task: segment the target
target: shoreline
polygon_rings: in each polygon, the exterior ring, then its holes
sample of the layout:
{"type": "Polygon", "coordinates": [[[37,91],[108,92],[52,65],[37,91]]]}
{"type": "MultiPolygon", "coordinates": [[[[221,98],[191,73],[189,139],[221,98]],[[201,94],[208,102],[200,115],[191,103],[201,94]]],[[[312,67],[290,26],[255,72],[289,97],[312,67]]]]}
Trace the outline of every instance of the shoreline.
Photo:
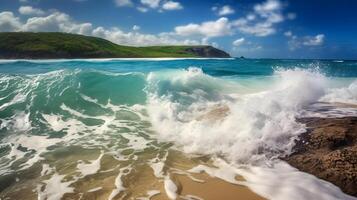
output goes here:
{"type": "Polygon", "coordinates": [[[0,63],[22,62],[40,62],[38,63],[47,62],[64,62],[69,61],[67,62],[74,61],[87,61],[91,62],[114,61],[157,61],[186,60],[234,60],[237,58],[224,58],[214,57],[210,58],[198,57],[165,57],[149,58],[151,57],[145,58],[138,58],[132,57],[134,58],[75,58],[73,59],[69,58],[49,59],[0,59],[0,63]]]}

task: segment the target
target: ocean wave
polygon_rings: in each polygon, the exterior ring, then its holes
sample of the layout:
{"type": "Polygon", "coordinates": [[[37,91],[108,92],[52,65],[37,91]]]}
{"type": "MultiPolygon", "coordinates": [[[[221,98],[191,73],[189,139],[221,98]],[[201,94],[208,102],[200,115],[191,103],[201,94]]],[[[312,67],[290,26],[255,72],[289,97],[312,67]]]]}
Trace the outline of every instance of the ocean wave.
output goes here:
{"type": "Polygon", "coordinates": [[[350,80],[341,82],[325,75],[316,69],[282,68],[275,69],[273,74],[258,78],[224,77],[213,77],[200,68],[190,67],[184,69],[175,69],[159,70],[146,73],[139,72],[119,73],[95,69],[64,69],[41,74],[25,75],[12,75],[8,74],[0,76],[0,127],[2,131],[9,134],[0,135],[2,155],[0,169],[0,175],[6,175],[29,169],[37,163],[42,162],[43,180],[37,185],[39,198],[48,198],[55,194],[61,196],[74,190],[76,182],[87,176],[113,171],[118,172],[110,196],[112,198],[126,190],[123,181],[135,168],[147,164],[155,177],[162,180],[167,193],[172,197],[176,195],[175,183],[171,180],[169,172],[166,168],[169,150],[175,149],[195,155],[209,155],[214,166],[199,165],[181,173],[189,174],[204,171],[210,175],[234,184],[243,184],[264,197],[274,199],[296,198],[303,190],[305,195],[300,199],[313,199],[321,196],[326,199],[341,198],[350,199],[333,185],[301,172],[288,166],[277,158],[290,154],[295,144],[295,139],[306,129],[295,119],[306,115],[306,108],[321,101],[327,102],[354,103],[356,99],[356,81],[350,80]],[[49,158],[61,163],[61,159],[54,159],[56,150],[62,155],[64,150],[71,156],[71,165],[74,170],[71,180],[67,180],[60,167],[64,163],[49,165],[49,158]],[[89,159],[73,155],[71,149],[75,147],[88,150],[97,150],[97,154],[89,159]],[[100,162],[110,157],[114,159],[112,168],[102,170],[100,162]],[[56,193],[54,185],[62,185],[64,190],[56,193]],[[247,181],[238,181],[234,178],[238,175],[243,176],[247,181]],[[301,188],[298,183],[303,180],[308,188],[301,188]],[[150,156],[144,154],[145,149],[150,156]]]}

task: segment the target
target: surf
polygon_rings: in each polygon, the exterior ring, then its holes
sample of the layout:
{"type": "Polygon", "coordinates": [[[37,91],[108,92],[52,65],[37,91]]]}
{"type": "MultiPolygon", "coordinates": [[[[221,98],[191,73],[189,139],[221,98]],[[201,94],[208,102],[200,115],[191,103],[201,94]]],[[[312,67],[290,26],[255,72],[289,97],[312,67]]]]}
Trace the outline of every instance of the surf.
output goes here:
{"type": "MultiPolygon", "coordinates": [[[[179,174],[199,182],[195,175],[204,172],[210,176],[231,183],[245,186],[263,197],[271,199],[285,199],[290,198],[305,199],[320,198],[323,193],[325,199],[352,199],[335,186],[313,176],[296,170],[280,159],[292,153],[299,135],[306,132],[306,127],[297,120],[299,118],[324,114],[332,116],[334,112],[322,113],[318,111],[319,103],[328,103],[357,104],[356,82],[354,77],[336,77],[316,67],[277,67],[263,69],[258,77],[255,73],[229,72],[213,67],[222,62],[231,64],[236,61],[211,60],[203,61],[178,60],[180,61],[150,61],[152,68],[141,70],[128,70],[126,61],[108,61],[104,66],[96,61],[87,61],[81,65],[98,66],[94,68],[75,67],[80,61],[59,63],[67,68],[43,72],[45,65],[54,65],[45,61],[36,65],[42,73],[2,73],[0,77],[1,162],[0,169],[0,180],[10,176],[15,186],[18,172],[31,172],[39,175],[37,180],[25,176],[26,188],[31,188],[33,181],[36,186],[35,193],[40,199],[68,197],[76,198],[79,193],[87,195],[92,192],[107,190],[109,199],[128,196],[137,197],[165,193],[173,199],[179,196],[179,186],[173,175],[179,174]],[[129,179],[140,180],[139,170],[153,178],[155,187],[149,188],[129,179]],[[96,181],[86,187],[81,186],[90,176],[96,181]],[[61,192],[56,193],[53,186],[57,184],[61,185],[61,192]],[[100,186],[101,175],[108,183],[100,186]],[[208,65],[202,67],[192,66],[193,63],[208,65]],[[302,180],[307,187],[302,189],[299,184],[302,180]],[[137,192],[138,185],[143,188],[137,192]],[[116,69],[112,70],[113,65],[117,65],[116,69]],[[304,189],[304,196],[299,196],[304,189]],[[244,177],[238,181],[236,177],[244,177]]],[[[11,187],[2,187],[8,194],[15,195],[11,187]]],[[[146,61],[137,61],[129,64],[139,66],[144,65],[146,61]]],[[[349,115],[347,111],[340,108],[340,114],[349,115]]],[[[15,67],[24,63],[6,63],[15,67]]]]}

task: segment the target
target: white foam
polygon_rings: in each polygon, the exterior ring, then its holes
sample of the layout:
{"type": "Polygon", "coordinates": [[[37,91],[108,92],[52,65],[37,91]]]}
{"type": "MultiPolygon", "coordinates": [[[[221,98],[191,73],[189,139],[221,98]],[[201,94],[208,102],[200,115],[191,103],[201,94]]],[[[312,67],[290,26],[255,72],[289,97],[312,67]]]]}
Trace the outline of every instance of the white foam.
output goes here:
{"type": "MultiPolygon", "coordinates": [[[[62,142],[62,140],[58,138],[53,138],[49,139],[49,138],[45,136],[27,135],[18,135],[20,136],[9,138],[8,142],[12,144],[11,152],[7,155],[7,157],[12,158],[14,163],[17,160],[24,158],[26,153],[32,151],[30,150],[34,150],[35,152],[26,162],[20,165],[21,169],[21,170],[26,169],[30,167],[35,163],[43,159],[41,156],[42,153],[47,152],[47,148],[58,143],[62,142]],[[20,146],[24,148],[28,148],[26,152],[20,151],[18,149],[20,146]]],[[[8,166],[10,165],[9,163],[8,166]]]]}
{"type": "Polygon", "coordinates": [[[221,179],[233,184],[239,184],[240,182],[235,179],[236,175],[237,175],[235,171],[230,165],[221,165],[220,168],[216,168],[210,167],[203,165],[199,165],[189,170],[188,171],[188,172],[193,173],[198,173],[205,172],[212,177],[220,178],[221,179]]]}
{"type": "Polygon", "coordinates": [[[167,195],[169,199],[174,200],[176,199],[178,195],[177,194],[177,189],[178,189],[174,182],[171,180],[169,176],[166,176],[164,182],[164,187],[167,195]]]}
{"type": "Polygon", "coordinates": [[[95,192],[103,189],[101,188],[103,187],[95,187],[97,188],[93,188],[87,191],[89,193],[95,192]]]}
{"type": "Polygon", "coordinates": [[[112,200],[113,199],[119,194],[123,191],[127,190],[126,189],[123,184],[122,177],[130,173],[132,168],[130,167],[132,166],[126,166],[128,167],[121,168],[119,173],[117,177],[116,178],[114,183],[116,188],[112,190],[112,191],[109,197],[108,196],[108,200],[112,200]]]}
{"type": "Polygon", "coordinates": [[[194,195],[188,195],[182,196],[181,194],[180,198],[186,200],[204,200],[204,199],[194,195]]]}
{"type": "Polygon", "coordinates": [[[115,61],[162,61],[183,60],[233,60],[236,58],[195,58],[193,57],[181,58],[167,57],[164,57],[160,58],[105,58],[85,59],[35,59],[0,59],[0,63],[10,63],[22,61],[21,62],[41,63],[45,63],[64,62],[77,61],[94,62],[115,61]]]}
{"type": "Polygon", "coordinates": [[[327,94],[320,99],[320,101],[334,103],[342,103],[353,104],[357,105],[357,80],[353,82],[347,87],[338,88],[334,88],[328,89],[328,90],[327,94]]]}
{"type": "Polygon", "coordinates": [[[241,162],[256,161],[266,157],[289,154],[294,144],[294,139],[304,130],[304,126],[297,123],[295,119],[302,107],[314,102],[324,94],[325,78],[317,73],[298,69],[294,70],[278,71],[276,75],[276,82],[267,90],[256,93],[241,95],[237,98],[232,97],[230,90],[226,91],[225,81],[216,79],[203,74],[201,70],[192,69],[175,74],[173,78],[170,73],[166,80],[163,74],[149,76],[148,81],[152,84],[148,89],[148,112],[153,126],[157,132],[160,140],[173,142],[180,148],[188,153],[221,154],[233,161],[241,162]],[[219,120],[205,120],[207,115],[217,115],[223,113],[219,120]],[[168,87],[167,91],[162,92],[162,87],[168,87]],[[160,81],[156,82],[158,76],[160,81]],[[187,93],[182,96],[182,92],[187,93]]]}
{"type": "Polygon", "coordinates": [[[165,165],[164,162],[160,161],[157,162],[153,161],[149,163],[151,168],[153,169],[155,177],[160,178],[164,177],[163,176],[163,169],[165,165]]]}
{"type": "Polygon", "coordinates": [[[82,161],[79,161],[78,165],[77,163],[77,168],[82,175],[83,177],[94,174],[98,172],[100,168],[100,163],[103,156],[104,155],[103,152],[102,152],[97,159],[92,161],[88,161],[89,163],[87,164],[82,161]]]}
{"type": "Polygon", "coordinates": [[[339,188],[330,183],[323,180],[319,179],[314,176],[297,170],[283,161],[275,160],[273,162],[269,162],[269,166],[263,165],[258,166],[246,165],[236,166],[228,163],[220,159],[215,158],[213,164],[216,167],[211,167],[199,165],[187,171],[191,173],[198,173],[205,172],[211,176],[216,177],[231,183],[244,185],[248,187],[256,193],[268,199],[277,200],[284,200],[288,199],[305,200],[318,199],[331,200],[335,199],[352,200],[356,200],[357,198],[344,194],[339,188]],[[246,181],[238,181],[234,178],[237,176],[242,176],[246,181]]]}
{"type": "Polygon", "coordinates": [[[13,105],[24,102],[26,97],[26,96],[20,93],[19,93],[17,94],[16,95],[12,100],[1,105],[0,106],[0,111],[1,111],[12,105],[13,105]]]}
{"type": "Polygon", "coordinates": [[[249,169],[236,171],[248,181],[245,184],[255,192],[266,198],[274,200],[284,200],[288,199],[305,200],[317,199],[332,200],[340,199],[341,200],[356,200],[357,198],[344,194],[339,188],[330,183],[323,180],[319,179],[312,175],[301,172],[287,164],[281,161],[274,164],[274,166],[269,168],[264,166],[256,167],[249,167],[249,169]]]}
{"type": "MultiPolygon", "coordinates": [[[[329,79],[316,71],[299,69],[277,70],[271,82],[262,88],[251,93],[231,94],[230,83],[208,76],[198,69],[189,69],[174,73],[153,73],[148,76],[149,87],[147,88],[148,96],[148,113],[159,140],[173,142],[176,147],[188,153],[211,154],[224,157],[230,164],[215,163],[217,168],[200,165],[187,172],[194,173],[205,172],[211,176],[219,178],[234,184],[244,184],[259,194],[269,199],[349,199],[353,198],[344,194],[336,187],[315,177],[299,171],[279,161],[278,157],[290,154],[295,144],[295,139],[305,130],[305,126],[297,122],[296,118],[301,116],[304,108],[316,102],[329,93],[329,79]],[[247,181],[246,183],[235,180],[236,175],[242,175],[247,181]],[[233,167],[244,164],[249,164],[244,168],[233,167]],[[302,182],[304,186],[298,185],[302,182]]],[[[348,89],[348,94],[353,93],[355,86],[351,85],[348,89]]],[[[168,185],[172,185],[170,179],[166,179],[168,185]]],[[[170,198],[174,198],[174,193],[170,193],[170,198]]],[[[345,99],[352,99],[351,95],[345,99]]]]}
{"type": "Polygon", "coordinates": [[[39,190],[38,193],[38,199],[41,200],[60,200],[63,196],[64,194],[68,193],[72,193],[74,192],[74,188],[70,187],[70,186],[74,181],[63,182],[65,175],[60,175],[56,173],[54,173],[51,177],[50,179],[43,181],[43,182],[45,185],[45,189],[42,191],[39,190]]]}

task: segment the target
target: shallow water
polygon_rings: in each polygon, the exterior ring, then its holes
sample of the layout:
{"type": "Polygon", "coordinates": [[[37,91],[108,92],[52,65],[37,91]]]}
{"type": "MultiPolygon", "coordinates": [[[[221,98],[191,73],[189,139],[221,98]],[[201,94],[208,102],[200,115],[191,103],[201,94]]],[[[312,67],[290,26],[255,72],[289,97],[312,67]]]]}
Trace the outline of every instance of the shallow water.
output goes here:
{"type": "Polygon", "coordinates": [[[297,60],[230,59],[226,60],[211,59],[205,60],[184,59],[176,60],[50,60],[28,61],[0,60],[0,199],[128,199],[169,198],[196,199],[203,198],[204,194],[193,194],[185,186],[199,181],[197,177],[206,175],[205,180],[208,189],[209,183],[232,184],[243,188],[254,199],[264,197],[270,199],[353,199],[331,184],[299,171],[280,161],[278,157],[290,154],[298,136],[305,131],[305,126],[296,121],[297,118],[310,116],[327,117],[357,116],[357,61],[297,60]],[[193,182],[188,183],[179,175],[193,182]],[[247,187],[259,195],[249,192],[247,187]]]}

